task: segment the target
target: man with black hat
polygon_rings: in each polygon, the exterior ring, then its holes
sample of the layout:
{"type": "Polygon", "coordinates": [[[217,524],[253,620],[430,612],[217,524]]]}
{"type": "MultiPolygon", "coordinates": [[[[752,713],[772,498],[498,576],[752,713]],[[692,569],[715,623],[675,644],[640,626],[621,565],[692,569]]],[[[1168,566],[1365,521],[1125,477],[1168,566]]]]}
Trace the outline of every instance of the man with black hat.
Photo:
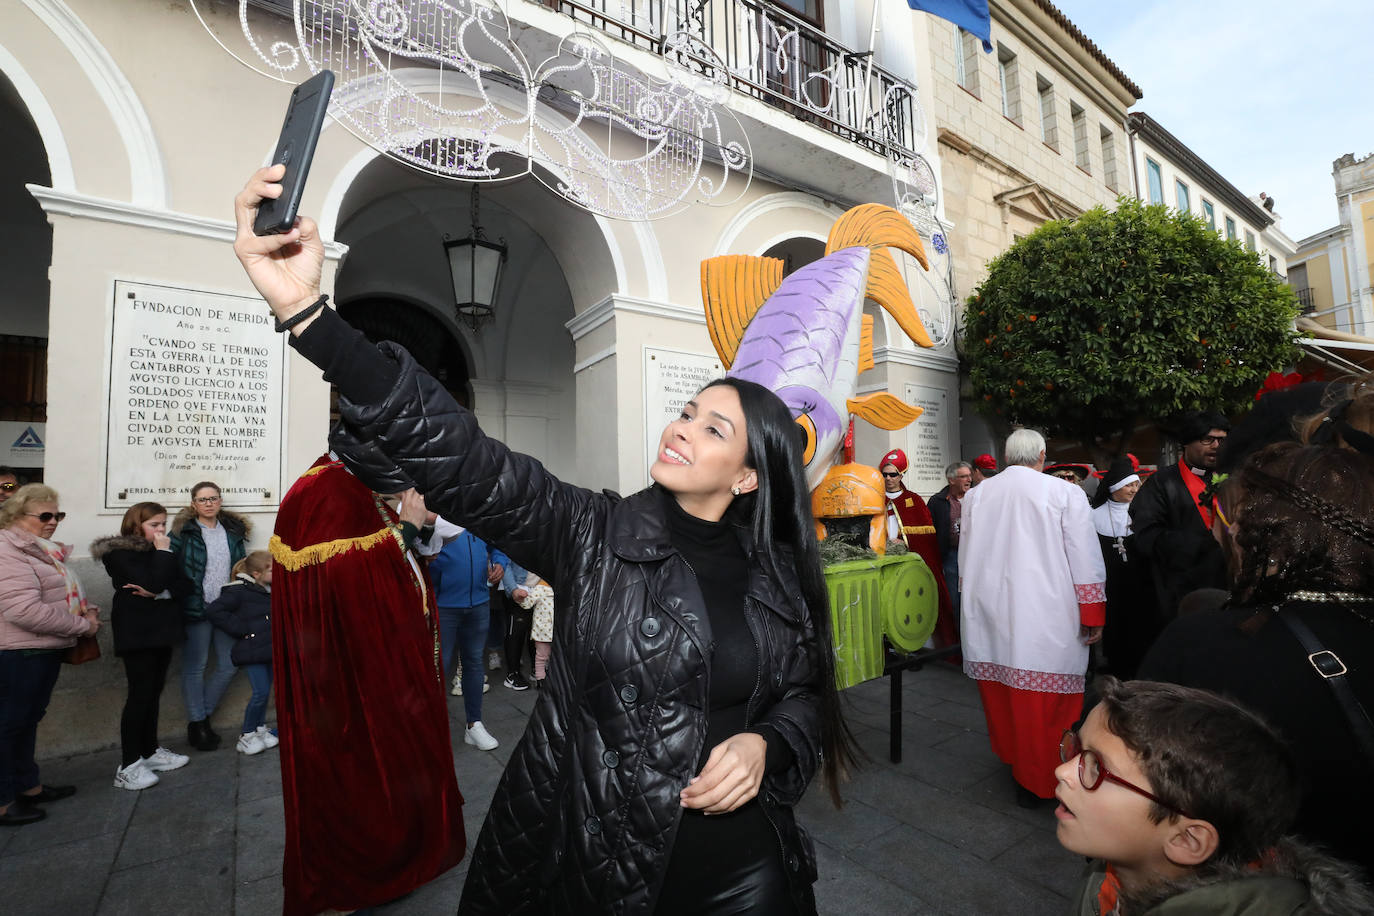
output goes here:
{"type": "Polygon", "coordinates": [[[1218,456],[1231,425],[1216,412],[1200,411],[1184,415],[1172,424],[1172,435],[1183,449],[1179,463],[1163,468],[1146,480],[1130,504],[1130,514],[1137,547],[1150,564],[1156,588],[1161,623],[1177,617],[1180,599],[1198,588],[1226,588],[1224,553],[1212,536],[1213,512],[1210,502],[1204,504],[1198,500],[1211,481],[1218,456]]]}

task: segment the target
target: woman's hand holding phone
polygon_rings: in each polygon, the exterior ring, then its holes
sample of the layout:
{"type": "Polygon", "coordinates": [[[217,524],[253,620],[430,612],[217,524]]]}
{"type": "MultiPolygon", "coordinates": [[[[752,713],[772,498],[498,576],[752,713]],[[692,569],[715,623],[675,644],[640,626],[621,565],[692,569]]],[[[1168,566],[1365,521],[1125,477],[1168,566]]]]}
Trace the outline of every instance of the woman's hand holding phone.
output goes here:
{"type": "MultiPolygon", "coordinates": [[[[298,217],[293,228],[287,233],[259,236],[253,232],[253,224],[263,199],[278,197],[282,191],[281,180],[286,170],[284,165],[278,164],[257,170],[235,198],[236,233],[234,250],[254,286],[263,297],[278,320],[283,321],[315,302],[320,294],[324,250],[315,221],[307,217],[298,217]]],[[[297,335],[314,320],[314,316],[291,330],[297,335]]]]}

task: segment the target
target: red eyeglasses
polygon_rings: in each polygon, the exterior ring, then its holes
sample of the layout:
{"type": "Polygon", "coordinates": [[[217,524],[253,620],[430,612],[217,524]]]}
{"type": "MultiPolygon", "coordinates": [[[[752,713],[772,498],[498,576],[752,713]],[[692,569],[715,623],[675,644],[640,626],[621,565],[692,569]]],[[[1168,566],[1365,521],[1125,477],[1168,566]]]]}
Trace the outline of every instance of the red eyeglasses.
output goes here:
{"type": "Polygon", "coordinates": [[[1078,757],[1078,781],[1085,790],[1094,791],[1106,780],[1128,789],[1168,809],[1186,817],[1190,816],[1180,809],[1162,800],[1155,795],[1108,771],[1096,752],[1084,748],[1076,731],[1071,729],[1064,731],[1061,741],[1059,751],[1061,762],[1068,762],[1078,757]]]}

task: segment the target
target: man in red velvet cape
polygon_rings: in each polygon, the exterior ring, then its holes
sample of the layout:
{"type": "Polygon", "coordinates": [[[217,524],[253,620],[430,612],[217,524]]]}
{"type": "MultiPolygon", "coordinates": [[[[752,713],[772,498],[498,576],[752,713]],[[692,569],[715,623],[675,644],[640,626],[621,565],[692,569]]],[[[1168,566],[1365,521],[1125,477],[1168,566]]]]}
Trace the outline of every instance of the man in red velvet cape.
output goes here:
{"type": "Polygon", "coordinates": [[[943,566],[933,520],[925,501],[919,496],[905,487],[902,476],[908,467],[908,460],[903,450],[893,449],[883,456],[878,466],[883,477],[888,520],[888,540],[903,540],[911,551],[919,555],[934,574],[939,589],[939,607],[934,635],[935,644],[939,647],[951,645],[958,641],[957,624],[943,573],[943,566]]]}
{"type": "Polygon", "coordinates": [[[309,916],[330,909],[346,911],[387,902],[412,890],[458,863],[466,850],[461,798],[455,777],[445,696],[439,670],[433,596],[421,568],[409,555],[394,511],[340,462],[323,456],[295,483],[282,501],[270,547],[274,560],[272,631],[286,831],[284,862],[285,916],[309,916]]]}

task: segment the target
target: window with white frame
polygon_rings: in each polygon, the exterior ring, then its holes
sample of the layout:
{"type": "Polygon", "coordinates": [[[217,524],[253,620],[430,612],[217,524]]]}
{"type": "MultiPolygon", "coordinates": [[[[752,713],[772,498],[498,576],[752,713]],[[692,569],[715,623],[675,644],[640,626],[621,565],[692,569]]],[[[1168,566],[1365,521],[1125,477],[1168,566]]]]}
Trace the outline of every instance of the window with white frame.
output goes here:
{"type": "Polygon", "coordinates": [[[961,28],[955,27],[955,47],[959,85],[975,96],[980,97],[978,71],[979,54],[981,50],[981,41],[971,33],[961,28]]]}
{"type": "Polygon", "coordinates": [[[1103,180],[1107,188],[1113,191],[1118,190],[1115,138],[1113,132],[1105,125],[1100,125],[1100,143],[1103,162],[1103,180]]]}
{"type": "Polygon", "coordinates": [[[1176,194],[1177,206],[1179,211],[1186,214],[1191,212],[1190,201],[1190,193],[1188,185],[1181,180],[1176,180],[1176,194]]]}
{"type": "Polygon", "coordinates": [[[1003,116],[1019,125],[1022,121],[1019,86],[1019,75],[1016,55],[1000,43],[997,50],[1000,95],[1003,116]]]}
{"type": "Polygon", "coordinates": [[[1237,236],[1237,228],[1234,218],[1227,216],[1225,220],[1226,239],[1231,240],[1236,240],[1237,236]]]}
{"type": "Polygon", "coordinates": [[[1057,126],[1055,114],[1055,104],[1053,86],[1044,76],[1037,74],[1037,91],[1039,103],[1042,139],[1045,144],[1057,150],[1058,146],[1057,126]]]}
{"type": "Polygon", "coordinates": [[[1162,173],[1160,165],[1152,159],[1146,158],[1147,179],[1149,200],[1151,204],[1163,204],[1162,173]]]}
{"type": "Polygon", "coordinates": [[[1076,103],[1070,102],[1070,108],[1071,120],[1074,134],[1075,162],[1083,170],[1090,173],[1090,164],[1088,144],[1088,128],[1085,110],[1076,103]]]}
{"type": "Polygon", "coordinates": [[[1203,215],[1206,224],[1209,229],[1215,231],[1216,225],[1214,205],[1209,201],[1204,198],[1202,202],[1203,215]]]}

